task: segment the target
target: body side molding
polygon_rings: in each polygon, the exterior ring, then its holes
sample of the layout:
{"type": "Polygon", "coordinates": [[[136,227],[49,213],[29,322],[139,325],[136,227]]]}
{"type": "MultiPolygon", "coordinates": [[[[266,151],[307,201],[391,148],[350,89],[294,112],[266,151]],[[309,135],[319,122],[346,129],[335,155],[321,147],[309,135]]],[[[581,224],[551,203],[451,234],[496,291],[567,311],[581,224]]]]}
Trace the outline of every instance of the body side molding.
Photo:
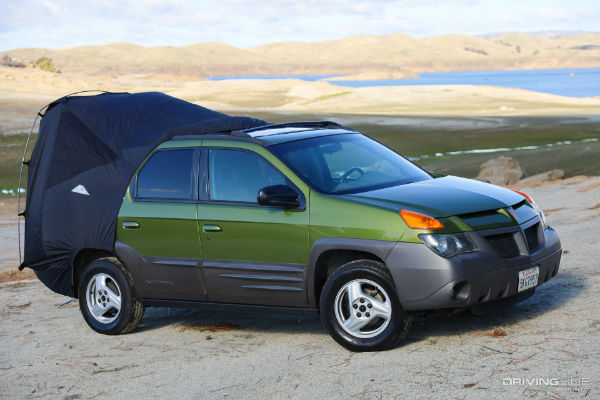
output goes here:
{"type": "Polygon", "coordinates": [[[189,308],[195,309],[218,310],[247,311],[295,314],[318,314],[319,310],[315,308],[290,307],[278,306],[253,305],[247,304],[223,303],[196,301],[167,300],[144,298],[141,300],[144,305],[148,307],[166,307],[189,308]]]}

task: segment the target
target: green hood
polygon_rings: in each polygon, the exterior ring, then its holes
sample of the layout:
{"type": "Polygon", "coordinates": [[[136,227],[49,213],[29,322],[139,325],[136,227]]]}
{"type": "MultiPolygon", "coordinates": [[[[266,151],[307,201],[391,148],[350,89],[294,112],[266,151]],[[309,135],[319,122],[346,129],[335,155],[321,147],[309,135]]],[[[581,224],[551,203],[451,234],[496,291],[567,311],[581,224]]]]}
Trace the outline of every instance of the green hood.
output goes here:
{"type": "Polygon", "coordinates": [[[423,212],[433,217],[439,218],[463,214],[492,210],[509,207],[521,202],[525,198],[511,190],[494,185],[474,180],[450,176],[439,178],[349,195],[343,195],[346,199],[369,205],[395,210],[406,209],[423,212]]]}

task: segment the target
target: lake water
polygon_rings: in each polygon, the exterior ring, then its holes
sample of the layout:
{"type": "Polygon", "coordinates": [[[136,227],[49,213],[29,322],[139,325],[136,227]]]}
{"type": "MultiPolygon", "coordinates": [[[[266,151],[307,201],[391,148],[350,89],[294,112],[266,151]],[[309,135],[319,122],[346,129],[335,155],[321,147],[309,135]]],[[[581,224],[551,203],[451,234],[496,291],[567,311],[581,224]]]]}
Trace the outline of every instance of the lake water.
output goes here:
{"type": "MultiPolygon", "coordinates": [[[[586,68],[584,69],[517,70],[503,71],[475,71],[420,74],[420,78],[406,79],[360,81],[330,81],[332,84],[351,87],[395,86],[418,85],[486,85],[522,89],[571,97],[593,97],[600,96],[600,68],[586,68]]],[[[333,77],[329,75],[291,75],[289,76],[252,76],[220,77],[210,78],[214,80],[235,79],[275,79],[292,78],[313,81],[333,77]]]]}
{"type": "Polygon", "coordinates": [[[314,81],[333,77],[340,76],[338,75],[276,75],[278,76],[270,75],[250,75],[246,76],[228,76],[208,77],[208,79],[219,81],[219,80],[242,79],[299,79],[307,81],[314,81]]]}
{"type": "MultiPolygon", "coordinates": [[[[571,140],[562,141],[540,145],[536,145],[516,147],[490,148],[453,151],[446,152],[444,153],[438,152],[433,155],[434,157],[451,156],[469,154],[497,153],[504,152],[511,152],[523,150],[535,150],[560,146],[564,146],[573,144],[590,143],[600,142],[600,138],[589,138],[577,141],[569,141],[571,140]]],[[[411,161],[416,161],[432,157],[428,154],[418,156],[408,157],[411,161]]]]}

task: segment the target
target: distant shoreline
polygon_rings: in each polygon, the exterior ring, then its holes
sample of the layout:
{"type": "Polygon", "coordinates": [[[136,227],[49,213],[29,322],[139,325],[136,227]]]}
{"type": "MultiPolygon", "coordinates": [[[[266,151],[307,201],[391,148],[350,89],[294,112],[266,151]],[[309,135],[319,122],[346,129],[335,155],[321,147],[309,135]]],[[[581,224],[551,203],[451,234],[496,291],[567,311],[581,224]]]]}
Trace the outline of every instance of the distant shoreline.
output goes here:
{"type": "Polygon", "coordinates": [[[600,97],[600,68],[573,68],[569,69],[502,70],[468,71],[426,73],[395,77],[391,75],[381,74],[337,75],[259,75],[237,76],[218,76],[204,77],[214,81],[253,79],[252,80],[298,79],[309,82],[324,81],[344,87],[360,88],[365,87],[414,85],[419,86],[450,85],[481,85],[521,89],[576,98],[600,97]]]}

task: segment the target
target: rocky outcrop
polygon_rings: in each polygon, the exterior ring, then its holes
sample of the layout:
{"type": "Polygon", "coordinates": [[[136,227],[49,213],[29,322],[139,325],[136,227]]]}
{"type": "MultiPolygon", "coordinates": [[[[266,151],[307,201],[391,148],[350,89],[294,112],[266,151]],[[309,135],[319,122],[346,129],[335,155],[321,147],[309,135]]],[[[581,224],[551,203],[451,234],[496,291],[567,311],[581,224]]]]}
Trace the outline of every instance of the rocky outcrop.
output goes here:
{"type": "Polygon", "coordinates": [[[502,156],[497,158],[491,159],[481,165],[479,174],[475,179],[497,185],[501,185],[503,186],[515,184],[527,176],[525,172],[518,161],[509,157],[502,156]]]}
{"type": "Polygon", "coordinates": [[[490,160],[481,165],[479,174],[475,179],[497,185],[506,186],[521,184],[537,186],[545,183],[563,179],[565,175],[564,169],[556,169],[534,175],[528,177],[525,171],[520,165],[519,161],[509,157],[501,156],[490,160]]]}
{"type": "Polygon", "coordinates": [[[565,174],[563,169],[555,169],[553,170],[531,176],[521,180],[519,183],[526,184],[537,184],[554,181],[556,180],[563,179],[565,174]]]}

